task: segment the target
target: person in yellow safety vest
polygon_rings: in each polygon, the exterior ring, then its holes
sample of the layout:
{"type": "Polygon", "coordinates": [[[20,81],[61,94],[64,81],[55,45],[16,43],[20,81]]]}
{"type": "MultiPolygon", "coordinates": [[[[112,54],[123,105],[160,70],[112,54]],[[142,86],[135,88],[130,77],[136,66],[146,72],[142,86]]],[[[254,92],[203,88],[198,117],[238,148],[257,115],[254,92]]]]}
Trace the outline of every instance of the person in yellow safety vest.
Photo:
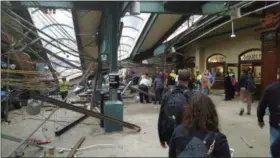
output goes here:
{"type": "Polygon", "coordinates": [[[196,80],[197,90],[200,90],[201,88],[201,81],[202,75],[198,70],[197,72],[196,75],[197,73],[196,80]]]}
{"type": "Polygon", "coordinates": [[[168,87],[172,87],[176,86],[176,84],[175,80],[177,75],[176,76],[175,70],[172,70],[167,79],[167,87],[170,88],[168,87]]]}
{"type": "Polygon", "coordinates": [[[65,77],[64,78],[63,76],[62,81],[59,82],[60,93],[63,100],[67,97],[68,93],[69,82],[67,81],[65,77]]]}

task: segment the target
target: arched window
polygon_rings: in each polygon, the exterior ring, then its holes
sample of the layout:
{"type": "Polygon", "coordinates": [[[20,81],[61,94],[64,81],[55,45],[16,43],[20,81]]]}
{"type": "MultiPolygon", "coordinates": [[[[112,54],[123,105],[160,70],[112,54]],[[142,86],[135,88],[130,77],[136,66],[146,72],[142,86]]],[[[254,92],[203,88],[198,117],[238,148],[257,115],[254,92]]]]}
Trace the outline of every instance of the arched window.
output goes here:
{"type": "Polygon", "coordinates": [[[208,59],[208,63],[214,63],[221,62],[225,62],[226,61],[225,56],[218,54],[217,54],[210,56],[208,59]]]}
{"type": "Polygon", "coordinates": [[[262,52],[260,50],[256,49],[254,50],[252,50],[247,52],[240,55],[240,60],[243,61],[247,61],[258,60],[262,60],[262,52]]]}
{"type": "Polygon", "coordinates": [[[223,88],[224,78],[226,70],[226,57],[224,55],[220,54],[213,54],[207,58],[207,68],[211,73],[211,74],[215,76],[215,85],[214,83],[213,88],[221,89],[223,88]]]}

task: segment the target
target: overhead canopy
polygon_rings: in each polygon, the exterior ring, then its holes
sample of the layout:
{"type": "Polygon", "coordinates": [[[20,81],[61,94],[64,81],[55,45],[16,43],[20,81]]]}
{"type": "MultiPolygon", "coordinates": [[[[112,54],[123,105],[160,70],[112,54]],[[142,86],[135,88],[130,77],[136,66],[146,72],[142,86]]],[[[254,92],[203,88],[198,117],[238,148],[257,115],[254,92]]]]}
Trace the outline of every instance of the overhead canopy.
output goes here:
{"type": "MultiPolygon", "coordinates": [[[[53,52],[57,55],[67,60],[73,64],[79,67],[81,66],[80,60],[80,56],[78,52],[76,39],[71,10],[58,9],[54,11],[50,10],[47,13],[37,8],[28,8],[29,12],[35,26],[42,31],[55,39],[54,40],[39,32],[38,31],[38,35],[42,38],[51,43],[41,40],[43,47],[53,52]]],[[[54,69],[58,72],[60,77],[67,77],[70,79],[76,77],[77,75],[81,75],[82,71],[74,68],[69,67],[68,65],[54,57],[48,54],[49,59],[54,69]]]]}
{"type": "Polygon", "coordinates": [[[122,60],[128,58],[131,54],[131,53],[141,34],[150,16],[150,14],[148,13],[144,13],[137,15],[131,15],[128,13],[120,20],[123,22],[123,26],[122,33],[120,40],[120,44],[118,50],[118,60],[122,60]]]}

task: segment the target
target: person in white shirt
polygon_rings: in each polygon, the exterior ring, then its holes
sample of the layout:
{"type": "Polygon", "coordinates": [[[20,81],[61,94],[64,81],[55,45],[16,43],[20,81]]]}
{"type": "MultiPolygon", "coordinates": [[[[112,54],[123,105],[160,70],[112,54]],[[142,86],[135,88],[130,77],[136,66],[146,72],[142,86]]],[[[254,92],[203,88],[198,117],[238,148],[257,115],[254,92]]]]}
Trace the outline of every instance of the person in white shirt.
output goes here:
{"type": "MultiPolygon", "coordinates": [[[[139,85],[139,89],[148,93],[148,91],[151,86],[150,81],[149,82],[147,74],[145,74],[140,81],[139,85]]],[[[149,98],[149,96],[143,93],[139,92],[140,102],[143,103],[144,103],[144,100],[143,99],[145,98],[146,103],[150,103],[149,98]]]]}

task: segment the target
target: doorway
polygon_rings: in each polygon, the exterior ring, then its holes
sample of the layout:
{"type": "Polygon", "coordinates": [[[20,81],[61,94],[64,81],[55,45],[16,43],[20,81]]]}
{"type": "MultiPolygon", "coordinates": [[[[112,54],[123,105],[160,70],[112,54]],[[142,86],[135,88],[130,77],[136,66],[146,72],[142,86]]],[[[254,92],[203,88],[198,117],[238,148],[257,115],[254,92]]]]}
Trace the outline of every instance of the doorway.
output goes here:
{"type": "Polygon", "coordinates": [[[262,77],[261,78],[262,68],[262,57],[261,50],[259,49],[252,49],[245,51],[246,52],[240,54],[239,59],[239,75],[238,75],[240,78],[240,73],[243,71],[248,72],[252,72],[253,76],[255,80],[256,86],[255,99],[259,99],[261,94],[261,87],[262,87],[261,83],[262,77]]]}
{"type": "Polygon", "coordinates": [[[215,54],[208,57],[207,62],[207,68],[211,74],[215,76],[215,83],[212,88],[215,89],[223,89],[224,87],[224,78],[226,69],[226,57],[223,55],[219,54],[215,54]]]}

